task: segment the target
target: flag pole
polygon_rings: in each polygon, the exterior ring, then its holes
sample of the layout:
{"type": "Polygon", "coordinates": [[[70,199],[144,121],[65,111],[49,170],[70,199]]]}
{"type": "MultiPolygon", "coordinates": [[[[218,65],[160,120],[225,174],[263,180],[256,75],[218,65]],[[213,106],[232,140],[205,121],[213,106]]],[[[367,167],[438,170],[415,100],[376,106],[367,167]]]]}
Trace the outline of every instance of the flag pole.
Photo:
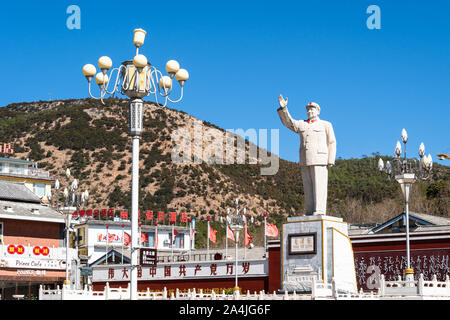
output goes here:
{"type": "Polygon", "coordinates": [[[247,233],[248,233],[247,226],[247,220],[245,220],[244,238],[244,261],[246,258],[246,249],[247,233]]]}
{"type": "Polygon", "coordinates": [[[243,217],[245,222],[244,235],[244,239],[243,243],[244,249],[244,261],[246,258],[246,244],[248,231],[247,228],[247,219],[246,208],[243,208],[243,217]]]}
{"type": "Polygon", "coordinates": [[[226,219],[226,233],[225,231],[226,238],[225,259],[228,257],[228,230],[229,226],[228,223],[228,219],[226,219]]]}
{"type": "Polygon", "coordinates": [[[189,252],[189,261],[191,261],[192,244],[192,218],[189,218],[189,237],[190,241],[189,252]]]}
{"type": "Polygon", "coordinates": [[[124,248],[124,225],[122,222],[122,256],[121,263],[123,266],[123,262],[124,248]]]}
{"type": "Polygon", "coordinates": [[[267,220],[266,222],[267,218],[267,214],[265,211],[264,216],[264,254],[266,257],[267,249],[266,234],[267,220]]]}
{"type": "Polygon", "coordinates": [[[106,257],[105,263],[107,266],[108,262],[108,244],[109,240],[108,225],[106,225],[106,229],[107,233],[106,238],[106,247],[105,245],[106,253],[105,252],[106,257]]]}
{"type": "Polygon", "coordinates": [[[155,236],[154,245],[155,249],[157,249],[158,243],[158,224],[159,223],[155,222],[155,236]]]}
{"type": "Polygon", "coordinates": [[[207,220],[207,257],[209,261],[209,247],[210,231],[210,217],[208,217],[207,220]]]}
{"type": "Polygon", "coordinates": [[[192,221],[192,227],[193,231],[191,232],[193,232],[192,239],[193,243],[192,244],[192,250],[196,249],[195,248],[195,218],[193,218],[192,221]]]}
{"type": "Polygon", "coordinates": [[[174,240],[174,223],[172,223],[172,227],[171,242],[171,257],[173,263],[174,260],[173,244],[174,240]]]}

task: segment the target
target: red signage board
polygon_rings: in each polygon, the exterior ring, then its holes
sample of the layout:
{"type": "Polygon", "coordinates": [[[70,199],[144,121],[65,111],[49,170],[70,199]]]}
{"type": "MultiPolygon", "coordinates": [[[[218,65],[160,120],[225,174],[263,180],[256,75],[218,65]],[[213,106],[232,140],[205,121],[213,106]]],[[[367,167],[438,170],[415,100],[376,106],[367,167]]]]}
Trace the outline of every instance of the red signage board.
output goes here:
{"type": "Polygon", "coordinates": [[[14,154],[14,152],[13,148],[12,143],[0,143],[0,153],[9,154],[14,154]]]}

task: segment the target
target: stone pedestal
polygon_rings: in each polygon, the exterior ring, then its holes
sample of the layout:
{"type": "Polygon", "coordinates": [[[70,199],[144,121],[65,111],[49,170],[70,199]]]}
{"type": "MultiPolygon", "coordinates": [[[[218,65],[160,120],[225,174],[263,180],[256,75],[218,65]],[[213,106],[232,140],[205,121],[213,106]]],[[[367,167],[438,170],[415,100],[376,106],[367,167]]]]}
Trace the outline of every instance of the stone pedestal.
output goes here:
{"type": "Polygon", "coordinates": [[[310,292],[313,278],[318,282],[329,283],[334,279],[337,292],[357,292],[356,277],[352,247],[348,234],[348,225],[340,218],[323,215],[290,217],[282,227],[281,263],[282,263],[281,278],[282,290],[293,291],[310,292]]]}

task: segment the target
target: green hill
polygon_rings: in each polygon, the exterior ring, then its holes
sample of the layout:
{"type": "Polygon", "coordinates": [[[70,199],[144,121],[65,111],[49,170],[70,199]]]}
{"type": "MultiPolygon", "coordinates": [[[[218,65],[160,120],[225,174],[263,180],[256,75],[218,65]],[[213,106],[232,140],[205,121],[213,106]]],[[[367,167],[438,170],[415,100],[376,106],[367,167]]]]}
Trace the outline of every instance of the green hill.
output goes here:
{"type": "MultiPolygon", "coordinates": [[[[144,130],[140,146],[140,210],[186,212],[197,219],[199,229],[205,228],[203,222],[207,216],[212,217],[213,228],[219,230],[218,239],[223,239],[226,227],[218,221],[226,215],[226,208],[234,208],[234,199],[239,198],[241,205],[246,207],[249,215],[254,217],[255,223],[248,228],[254,236],[255,245],[261,244],[263,233],[261,224],[264,211],[269,213],[268,221],[280,226],[287,216],[304,214],[303,186],[298,164],[281,159],[278,173],[272,176],[260,176],[261,165],[245,164],[221,165],[203,163],[199,164],[177,165],[171,161],[171,153],[174,143],[171,138],[172,132],[179,128],[192,128],[195,118],[181,111],[145,103],[144,130]]],[[[81,190],[87,189],[91,195],[89,208],[114,208],[118,211],[128,209],[130,204],[131,160],[131,140],[128,134],[128,108],[126,99],[106,99],[106,106],[90,98],[82,100],[44,101],[29,103],[16,103],[0,108],[0,134],[2,140],[14,143],[15,157],[36,161],[41,169],[47,170],[65,185],[65,171],[67,167],[78,180],[81,190]]],[[[403,200],[398,182],[390,180],[376,170],[379,154],[370,156],[359,159],[337,159],[336,165],[329,170],[328,213],[352,223],[382,222],[403,210],[403,200]]],[[[435,163],[431,181],[415,183],[412,193],[410,210],[449,217],[450,182],[449,167],[435,163]]],[[[203,120],[205,128],[213,128],[225,134],[224,130],[203,120]]],[[[207,241],[200,235],[197,240],[200,246],[207,241]]],[[[383,155],[385,161],[393,158],[383,155]]],[[[224,246],[219,241],[215,246],[224,246]]]]}

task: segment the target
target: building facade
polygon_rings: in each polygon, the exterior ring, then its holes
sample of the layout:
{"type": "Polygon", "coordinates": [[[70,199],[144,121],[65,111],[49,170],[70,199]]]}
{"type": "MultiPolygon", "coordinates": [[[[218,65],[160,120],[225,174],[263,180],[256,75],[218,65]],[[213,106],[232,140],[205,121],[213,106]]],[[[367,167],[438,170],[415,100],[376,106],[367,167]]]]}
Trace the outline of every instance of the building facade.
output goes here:
{"type": "MultiPolygon", "coordinates": [[[[38,289],[41,284],[49,286],[61,285],[65,279],[66,261],[66,250],[64,244],[64,235],[65,221],[62,214],[43,203],[39,197],[31,191],[22,183],[0,180],[0,292],[2,301],[17,298],[25,298],[29,299],[38,296],[38,289]]],[[[75,258],[74,251],[69,250],[69,259],[75,258]]]]}
{"type": "Polygon", "coordinates": [[[51,189],[55,179],[51,177],[48,171],[41,170],[37,168],[37,164],[31,161],[19,159],[0,157],[0,180],[9,181],[22,182],[28,189],[34,193],[45,203],[49,203],[48,195],[51,195],[51,189]]]}
{"type": "MultiPolygon", "coordinates": [[[[407,216],[403,213],[381,224],[372,226],[351,226],[349,234],[353,247],[358,288],[366,291],[377,290],[379,286],[378,279],[380,273],[384,275],[386,281],[397,280],[400,275],[403,279],[407,263],[405,226],[407,216]]],[[[410,236],[410,264],[414,271],[414,278],[417,280],[421,273],[425,280],[431,280],[435,274],[438,281],[444,281],[446,276],[450,274],[450,219],[421,213],[409,212],[410,236]]]]}

